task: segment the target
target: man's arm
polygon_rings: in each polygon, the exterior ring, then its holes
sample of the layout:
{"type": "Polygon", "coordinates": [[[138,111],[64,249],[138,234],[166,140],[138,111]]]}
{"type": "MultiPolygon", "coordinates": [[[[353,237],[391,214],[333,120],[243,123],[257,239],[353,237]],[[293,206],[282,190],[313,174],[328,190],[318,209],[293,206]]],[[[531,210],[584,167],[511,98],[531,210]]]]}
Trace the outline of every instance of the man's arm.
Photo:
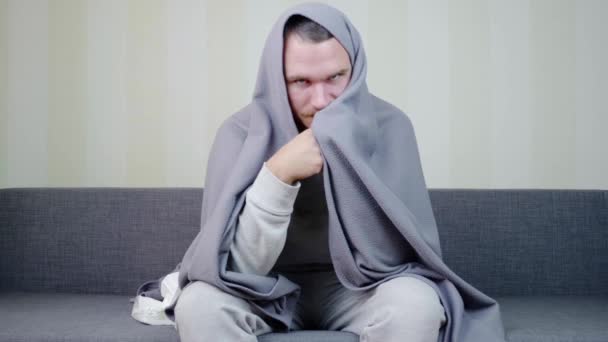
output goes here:
{"type": "Polygon", "coordinates": [[[276,152],[263,166],[253,184],[246,193],[245,205],[238,219],[235,236],[230,249],[229,268],[238,272],[265,275],[272,269],[284,247],[287,235],[287,229],[290,221],[294,203],[300,187],[299,180],[307,178],[321,171],[323,162],[319,147],[311,130],[307,129],[295,137],[276,152]]]}
{"type": "Polygon", "coordinates": [[[290,221],[294,203],[300,187],[299,181],[293,185],[286,184],[274,175],[265,163],[253,184],[247,192],[244,208],[238,218],[235,236],[230,249],[229,268],[237,272],[265,275],[270,271],[276,262],[284,246],[287,235],[287,229],[290,221]]]}

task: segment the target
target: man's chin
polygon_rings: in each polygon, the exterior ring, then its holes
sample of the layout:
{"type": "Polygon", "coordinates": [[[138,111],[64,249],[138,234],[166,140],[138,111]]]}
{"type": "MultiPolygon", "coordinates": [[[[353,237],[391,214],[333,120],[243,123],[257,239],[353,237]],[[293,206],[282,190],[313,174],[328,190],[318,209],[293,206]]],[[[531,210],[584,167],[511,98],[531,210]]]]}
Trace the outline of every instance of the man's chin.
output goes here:
{"type": "Polygon", "coordinates": [[[294,115],[295,122],[297,127],[300,132],[307,129],[311,127],[314,119],[315,114],[306,114],[304,115],[300,115],[296,116],[294,115]]]}
{"type": "Polygon", "coordinates": [[[307,114],[309,115],[304,115],[303,117],[303,121],[308,123],[311,124],[314,119],[315,114],[307,114]]]}
{"type": "Polygon", "coordinates": [[[297,128],[299,132],[301,132],[307,129],[309,127],[299,118],[297,118],[294,120],[297,128]]]}

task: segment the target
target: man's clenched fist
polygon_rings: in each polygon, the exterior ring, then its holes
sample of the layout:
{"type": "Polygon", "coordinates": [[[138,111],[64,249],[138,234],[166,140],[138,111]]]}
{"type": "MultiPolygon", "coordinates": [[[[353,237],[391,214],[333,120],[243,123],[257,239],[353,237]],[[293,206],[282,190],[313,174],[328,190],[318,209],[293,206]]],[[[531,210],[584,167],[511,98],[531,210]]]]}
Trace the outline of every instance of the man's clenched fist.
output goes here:
{"type": "Polygon", "coordinates": [[[292,184],[299,180],[305,179],[318,173],[322,170],[323,164],[323,160],[320,148],[315,139],[311,129],[310,128],[303,131],[277,151],[265,164],[273,174],[282,181],[288,184],[292,184]]]}

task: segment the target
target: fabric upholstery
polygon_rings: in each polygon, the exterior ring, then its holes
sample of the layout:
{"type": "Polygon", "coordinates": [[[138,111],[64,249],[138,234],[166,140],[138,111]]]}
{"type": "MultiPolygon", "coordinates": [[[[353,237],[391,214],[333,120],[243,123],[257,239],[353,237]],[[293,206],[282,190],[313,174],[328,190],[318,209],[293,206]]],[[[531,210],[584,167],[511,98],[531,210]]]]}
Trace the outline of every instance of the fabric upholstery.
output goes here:
{"type": "MultiPolygon", "coordinates": [[[[16,341],[45,342],[115,341],[178,342],[178,334],[171,326],[147,326],[130,318],[130,305],[128,296],[45,293],[1,292],[0,300],[0,342],[16,341]]],[[[608,341],[608,296],[593,297],[571,296],[520,296],[516,297],[499,297],[508,342],[593,342],[608,341]]],[[[300,331],[287,334],[269,334],[258,337],[261,342],[358,342],[358,337],[350,333],[317,331],[300,331]]]]}
{"type": "MultiPolygon", "coordinates": [[[[131,304],[129,298],[142,281],[159,277],[175,265],[199,229],[202,189],[48,188],[0,189],[0,326],[0,341],[177,341],[177,333],[170,327],[154,327],[141,324],[130,317],[131,304]],[[84,294],[96,292],[115,295],[84,294]]],[[[430,193],[446,262],[467,280],[499,300],[508,341],[595,342],[608,340],[608,191],[552,190],[450,190],[434,189],[430,193]]],[[[260,337],[262,342],[319,341],[358,341],[353,334],[305,331],[288,334],[271,334],[260,337]]]]}
{"type": "Polygon", "coordinates": [[[493,296],[516,295],[608,295],[608,191],[546,190],[431,190],[431,197],[444,252],[444,259],[458,274],[485,292],[493,296]]]}
{"type": "Polygon", "coordinates": [[[202,197],[202,189],[137,189],[87,188],[70,189],[51,188],[47,189],[0,189],[0,280],[0,290],[83,292],[134,295],[138,285],[144,280],[156,278],[172,269],[181,257],[198,230],[202,197]]]}
{"type": "MultiPolygon", "coordinates": [[[[203,190],[199,188],[136,189],[116,188],[31,188],[27,189],[0,189],[0,290],[88,292],[134,295],[137,287],[142,281],[155,279],[173,269],[198,231],[203,190]],[[166,251],[158,256],[159,249],[167,247],[166,251]]],[[[430,193],[446,263],[465,279],[492,296],[519,295],[608,295],[608,191],[558,190],[449,190],[433,189],[430,193]]]]}
{"type": "MultiPolygon", "coordinates": [[[[2,292],[0,298],[0,342],[18,341],[39,342],[83,342],[93,341],[104,342],[108,341],[135,342],[179,342],[179,336],[172,326],[149,326],[138,322],[130,317],[130,305],[128,296],[106,295],[92,295],[47,293],[2,292]]],[[[287,334],[269,334],[259,337],[260,342],[356,342],[359,338],[354,334],[343,332],[309,331],[301,331],[287,334]]]]}
{"type": "Polygon", "coordinates": [[[608,296],[595,297],[591,296],[520,296],[516,297],[498,297],[502,310],[507,340],[511,342],[590,342],[608,341],[608,296]]]}
{"type": "Polygon", "coordinates": [[[178,341],[178,336],[174,328],[170,326],[147,326],[136,321],[130,317],[131,305],[127,296],[38,293],[11,292],[2,292],[0,298],[0,342],[17,341],[40,342],[79,342],[83,341],[164,342],[178,341]]]}
{"type": "Polygon", "coordinates": [[[359,342],[359,337],[351,333],[345,332],[314,331],[296,331],[298,332],[284,333],[275,333],[259,336],[259,342],[359,342]]]}

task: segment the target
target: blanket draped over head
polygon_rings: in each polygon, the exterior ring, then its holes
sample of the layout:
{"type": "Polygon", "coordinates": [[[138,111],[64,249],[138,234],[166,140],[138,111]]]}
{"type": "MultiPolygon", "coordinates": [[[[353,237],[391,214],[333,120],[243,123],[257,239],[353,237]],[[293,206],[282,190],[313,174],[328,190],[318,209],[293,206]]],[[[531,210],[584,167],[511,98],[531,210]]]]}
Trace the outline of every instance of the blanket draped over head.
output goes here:
{"type": "Polygon", "coordinates": [[[287,96],[283,70],[283,32],[286,21],[293,15],[302,15],[322,25],[337,39],[349,54],[352,67],[352,77],[345,91],[328,106],[315,115],[312,130],[324,157],[323,176],[329,219],[328,226],[331,257],[336,274],[343,286],[353,290],[370,289],[392,278],[403,276],[413,276],[424,280],[435,289],[446,311],[447,322],[441,332],[441,341],[505,341],[498,304],[457,276],[442,260],[437,229],[422,171],[412,124],[404,113],[369,93],[366,83],[366,58],[359,33],[344,15],[334,8],[320,4],[304,4],[292,8],[283,14],[275,25],[266,41],[252,102],[224,122],[218,131],[209,157],[202,210],[201,229],[185,254],[179,268],[179,289],[194,281],[205,281],[226,292],[247,300],[278,330],[288,330],[300,290],[299,286],[280,274],[258,275],[234,272],[228,269],[229,250],[234,236],[238,216],[244,205],[245,195],[265,161],[298,134],[287,96]]]}

